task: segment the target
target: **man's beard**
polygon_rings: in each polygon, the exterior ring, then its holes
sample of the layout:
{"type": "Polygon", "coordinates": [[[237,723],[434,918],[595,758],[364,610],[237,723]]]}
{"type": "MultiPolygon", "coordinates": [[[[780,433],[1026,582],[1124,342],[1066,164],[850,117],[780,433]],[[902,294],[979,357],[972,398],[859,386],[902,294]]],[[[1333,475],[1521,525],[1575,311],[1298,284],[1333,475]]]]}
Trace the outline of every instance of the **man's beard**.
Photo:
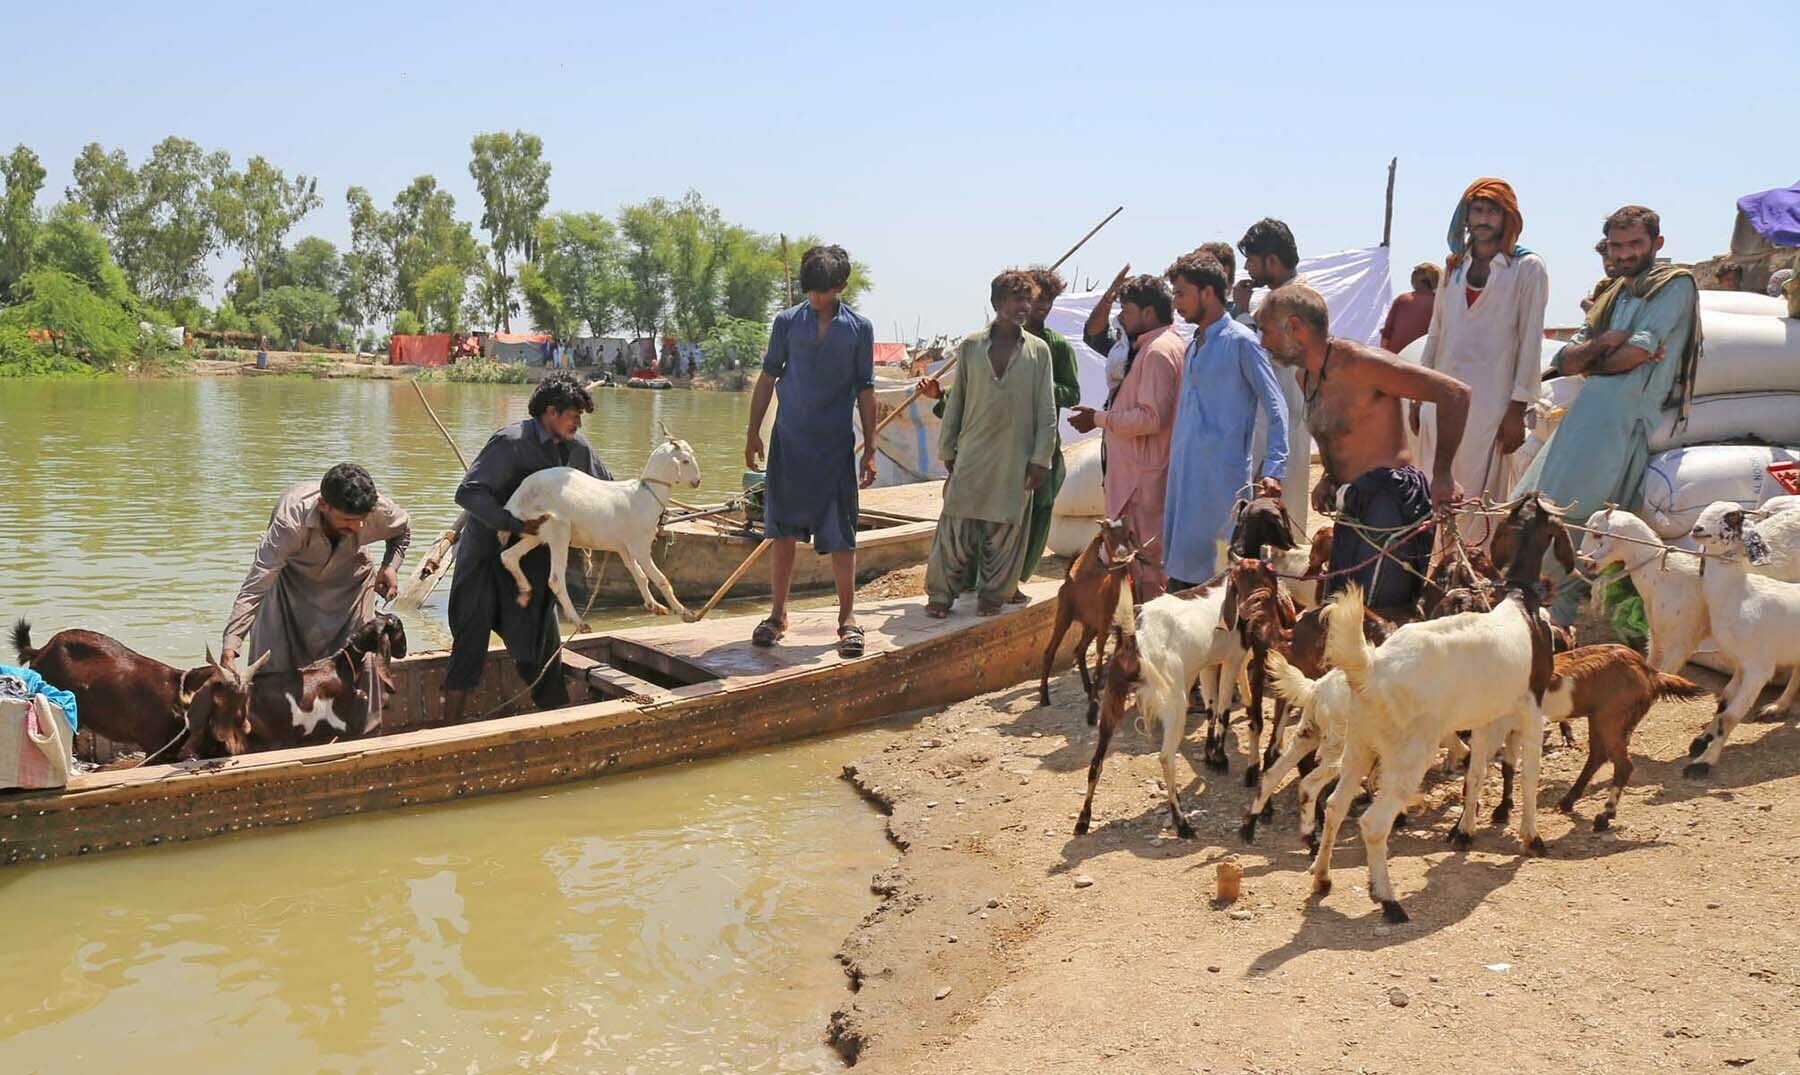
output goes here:
{"type": "Polygon", "coordinates": [[[1269,348],[1268,353],[1271,361],[1278,365],[1288,368],[1295,368],[1304,364],[1304,356],[1303,349],[1295,345],[1290,345],[1285,348],[1269,348]]]}

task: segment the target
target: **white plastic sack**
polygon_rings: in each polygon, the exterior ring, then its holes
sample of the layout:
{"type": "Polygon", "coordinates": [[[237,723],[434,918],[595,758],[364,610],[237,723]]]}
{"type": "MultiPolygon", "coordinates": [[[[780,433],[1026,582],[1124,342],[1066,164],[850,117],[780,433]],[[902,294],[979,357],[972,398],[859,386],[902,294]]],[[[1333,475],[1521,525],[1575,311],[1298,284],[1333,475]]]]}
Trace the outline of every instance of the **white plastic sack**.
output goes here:
{"type": "Polygon", "coordinates": [[[1698,397],[1768,391],[1800,392],[1800,321],[1771,316],[1705,310],[1702,316],[1704,348],[1696,373],[1694,394],[1698,397]]]}
{"type": "Polygon", "coordinates": [[[1097,437],[1062,446],[1065,476],[1053,506],[1053,515],[1096,519],[1104,515],[1104,494],[1100,461],[1100,441],[1097,437]]]}
{"type": "Polygon", "coordinates": [[[1787,445],[1800,444],[1800,393],[1746,393],[1695,398],[1689,420],[1680,430],[1675,429],[1675,414],[1668,411],[1650,439],[1650,449],[1653,453],[1693,445],[1752,441],[1766,444],[1787,445]]]}
{"type": "Polygon", "coordinates": [[[1100,520],[1099,516],[1057,515],[1052,518],[1047,544],[1051,553],[1059,557],[1072,558],[1078,555],[1094,537],[1100,520]]]}
{"type": "Polygon", "coordinates": [[[28,699],[0,699],[0,789],[41,789],[67,786],[72,764],[73,732],[61,708],[40,694],[28,699]]]}
{"type": "Polygon", "coordinates": [[[1780,318],[1787,317],[1787,305],[1784,299],[1746,291],[1724,291],[1700,290],[1699,303],[1704,316],[1716,312],[1725,312],[1749,315],[1764,315],[1780,318]]]}
{"type": "Polygon", "coordinates": [[[1800,460],[1800,449],[1749,445],[1701,445],[1662,452],[1651,458],[1644,480],[1642,516],[1663,539],[1674,539],[1688,535],[1702,510],[1715,501],[1729,500],[1749,509],[1786,492],[1767,471],[1772,463],[1800,460]]]}

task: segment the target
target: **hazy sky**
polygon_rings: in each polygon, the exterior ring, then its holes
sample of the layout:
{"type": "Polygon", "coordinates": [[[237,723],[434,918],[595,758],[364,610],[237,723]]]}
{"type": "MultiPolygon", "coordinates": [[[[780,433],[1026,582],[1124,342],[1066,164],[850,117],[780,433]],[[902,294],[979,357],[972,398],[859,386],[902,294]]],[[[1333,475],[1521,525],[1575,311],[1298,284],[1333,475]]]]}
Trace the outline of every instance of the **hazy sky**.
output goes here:
{"type": "Polygon", "coordinates": [[[325,204],[295,230],[348,243],[343,190],[360,183],[384,206],[415,174],[434,173],[472,222],[482,211],[467,171],[469,137],[477,131],[522,128],[541,135],[553,166],[550,209],[614,211],[621,203],[697,189],[731,219],[761,230],[820,233],[869,266],[877,287],[862,304],[882,337],[972,329],[985,313],[986,281],[1001,268],[1053,259],[1116,204],[1126,211],[1072,261],[1084,278],[1105,279],[1124,261],[1153,272],[1205,239],[1235,239],[1264,214],[1288,220],[1305,255],[1379,242],[1386,161],[1400,158],[1393,241],[1398,287],[1412,262],[1442,259],[1448,213],[1469,179],[1492,173],[1514,182],[1526,220],[1523,242],[1546,257],[1552,284],[1550,323],[1569,323],[1599,268],[1591,247],[1606,212],[1634,201],[1661,211],[1670,256],[1689,261],[1726,249],[1737,196],[1800,179],[1792,122],[1796,76],[1793,29],[1770,3],[1511,4],[1492,8],[1414,4],[966,4],[826,5],[490,3],[252,5],[239,3],[5,4],[0,39],[9,42],[2,142],[32,145],[50,172],[45,195],[61,196],[74,155],[89,141],[126,149],[135,162],[168,133],[319,177],[325,204]]]}

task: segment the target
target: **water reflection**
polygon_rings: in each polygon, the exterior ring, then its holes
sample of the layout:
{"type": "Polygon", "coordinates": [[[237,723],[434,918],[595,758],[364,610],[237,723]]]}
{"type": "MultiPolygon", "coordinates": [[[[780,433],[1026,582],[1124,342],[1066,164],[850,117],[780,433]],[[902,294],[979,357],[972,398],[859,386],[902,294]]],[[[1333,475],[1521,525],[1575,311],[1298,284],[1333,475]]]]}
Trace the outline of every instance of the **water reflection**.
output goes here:
{"type": "Polygon", "coordinates": [[[521,795],[0,873],[0,912],[10,923],[9,974],[0,980],[0,1071],[133,1070],[138,1072],[255,1071],[826,1071],[838,1066],[817,1036],[844,983],[830,952],[872,903],[866,878],[886,860],[877,819],[832,777],[845,760],[879,746],[879,730],[740,760],[696,765],[537,795],[521,795]]]}

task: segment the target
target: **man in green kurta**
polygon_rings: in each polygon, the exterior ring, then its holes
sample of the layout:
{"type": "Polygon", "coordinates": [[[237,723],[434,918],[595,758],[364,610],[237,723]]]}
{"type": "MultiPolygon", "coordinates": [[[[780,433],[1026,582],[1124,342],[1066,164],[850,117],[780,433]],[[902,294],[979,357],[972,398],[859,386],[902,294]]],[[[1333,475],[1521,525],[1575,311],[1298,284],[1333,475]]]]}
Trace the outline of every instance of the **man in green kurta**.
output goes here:
{"type": "MultiPolygon", "coordinates": [[[[1701,348],[1697,287],[1690,270],[1654,261],[1663,243],[1658,214],[1642,206],[1625,206],[1608,217],[1605,225],[1608,280],[1599,291],[1583,327],[1556,357],[1547,376],[1585,376],[1586,381],[1555,432],[1515,486],[1513,496],[1536,490],[1570,508],[1572,518],[1583,518],[1611,503],[1635,511],[1641,502],[1651,434],[1671,410],[1678,421],[1685,420],[1701,348]]],[[[1555,585],[1550,610],[1559,624],[1570,625],[1591,588],[1584,578],[1566,575],[1552,557],[1546,557],[1545,570],[1555,585]]]]}
{"type": "Polygon", "coordinates": [[[1028,533],[1027,510],[1034,492],[1046,481],[1054,453],[1056,413],[1050,345],[1023,330],[1036,289],[1030,273],[1009,270],[994,278],[990,297],[997,316],[989,326],[966,337],[957,347],[958,389],[946,395],[939,450],[950,476],[926,574],[927,613],[937,619],[947,615],[960,591],[976,590],[980,615],[995,615],[1018,589],[1028,533]]]}
{"type": "MultiPolygon", "coordinates": [[[[1028,581],[1045,553],[1053,518],[1054,501],[1067,475],[1060,444],[1060,411],[1080,403],[1080,388],[1077,361],[1070,340],[1045,325],[1056,298],[1066,290],[1067,284],[1053,269],[1029,269],[1037,290],[1024,326],[1026,331],[1044,341],[1050,348],[1053,382],[1052,394],[1059,421],[1053,423],[1053,446],[1049,476],[1033,492],[1028,508],[1026,543],[1020,571],[1020,582],[1028,581]]],[[[939,396],[933,413],[942,420],[946,404],[945,397],[953,388],[938,391],[935,379],[928,378],[925,394],[939,396]]],[[[1011,601],[1022,604],[1027,599],[1016,591],[1011,601]]]]}

